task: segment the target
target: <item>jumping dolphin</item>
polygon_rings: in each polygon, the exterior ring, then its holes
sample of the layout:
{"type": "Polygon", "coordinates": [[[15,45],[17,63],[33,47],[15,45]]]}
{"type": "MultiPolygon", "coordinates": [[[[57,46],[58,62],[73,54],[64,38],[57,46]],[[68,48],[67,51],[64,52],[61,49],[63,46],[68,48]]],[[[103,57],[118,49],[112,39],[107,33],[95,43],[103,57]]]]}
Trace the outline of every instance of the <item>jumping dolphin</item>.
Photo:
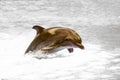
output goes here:
{"type": "Polygon", "coordinates": [[[82,44],[82,40],[80,36],[79,37],[78,33],[73,30],[69,28],[61,27],[56,27],[48,28],[46,29],[41,26],[37,25],[35,25],[34,27],[33,25],[33,30],[34,28],[37,32],[36,35],[34,39],[29,46],[25,52],[25,54],[29,52],[29,51],[34,52],[40,50],[45,52],[49,52],[47,53],[54,51],[52,52],[56,51],[54,52],[61,50],[60,48],[61,46],[63,50],[64,49],[67,48],[69,52],[69,53],[73,52],[73,48],[76,47],[81,48],[79,49],[84,49],[84,46],[82,44]]]}

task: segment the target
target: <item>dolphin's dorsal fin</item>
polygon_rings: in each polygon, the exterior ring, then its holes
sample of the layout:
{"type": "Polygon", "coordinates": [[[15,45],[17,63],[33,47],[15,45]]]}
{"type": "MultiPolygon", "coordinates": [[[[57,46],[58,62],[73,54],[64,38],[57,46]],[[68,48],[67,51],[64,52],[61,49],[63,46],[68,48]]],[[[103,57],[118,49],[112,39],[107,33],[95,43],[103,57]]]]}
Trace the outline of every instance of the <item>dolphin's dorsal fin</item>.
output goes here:
{"type": "Polygon", "coordinates": [[[37,25],[36,25],[31,28],[35,29],[37,32],[38,35],[40,33],[43,32],[44,29],[46,29],[41,26],[37,25]]]}

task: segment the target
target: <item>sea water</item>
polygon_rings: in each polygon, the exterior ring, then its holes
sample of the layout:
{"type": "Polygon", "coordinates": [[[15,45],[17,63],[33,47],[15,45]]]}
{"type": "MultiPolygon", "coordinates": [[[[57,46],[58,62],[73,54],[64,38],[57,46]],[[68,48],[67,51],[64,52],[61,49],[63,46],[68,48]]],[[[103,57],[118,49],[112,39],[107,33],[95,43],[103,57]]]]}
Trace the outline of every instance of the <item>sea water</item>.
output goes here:
{"type": "Polygon", "coordinates": [[[0,0],[0,80],[119,80],[120,70],[120,30],[119,23],[120,19],[119,14],[119,0],[113,1],[115,0],[100,0],[96,1],[92,0],[63,0],[65,1],[57,0],[52,0],[52,2],[48,0],[31,0],[29,1],[25,0],[19,1],[21,0],[0,0]],[[73,53],[68,53],[67,49],[64,49],[56,53],[48,55],[39,53],[34,55],[34,53],[26,55],[24,53],[30,43],[34,38],[36,34],[35,30],[32,29],[32,26],[37,24],[43,26],[46,28],[51,27],[57,26],[61,26],[71,28],[75,30],[81,37],[83,41],[83,45],[85,46],[85,50],[81,50],[77,48],[75,48],[73,53]]]}

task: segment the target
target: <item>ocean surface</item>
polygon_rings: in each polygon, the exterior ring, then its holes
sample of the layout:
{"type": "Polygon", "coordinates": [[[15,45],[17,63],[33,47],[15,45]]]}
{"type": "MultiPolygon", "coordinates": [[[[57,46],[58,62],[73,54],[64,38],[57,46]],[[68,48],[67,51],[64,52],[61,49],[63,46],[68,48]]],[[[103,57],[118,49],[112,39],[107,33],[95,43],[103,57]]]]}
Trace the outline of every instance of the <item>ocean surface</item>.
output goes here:
{"type": "Polygon", "coordinates": [[[120,0],[0,0],[0,80],[120,80],[120,5],[120,0]],[[59,26],[66,27],[73,29],[80,35],[83,41],[83,45],[85,46],[85,50],[81,50],[77,48],[75,48],[73,53],[70,53],[65,49],[53,54],[47,55],[39,53],[35,55],[32,54],[28,55],[23,55],[26,49],[34,38],[36,34],[35,30],[31,28],[35,25],[40,25],[46,28],[59,26]],[[43,59],[38,59],[39,56],[43,59]]]}

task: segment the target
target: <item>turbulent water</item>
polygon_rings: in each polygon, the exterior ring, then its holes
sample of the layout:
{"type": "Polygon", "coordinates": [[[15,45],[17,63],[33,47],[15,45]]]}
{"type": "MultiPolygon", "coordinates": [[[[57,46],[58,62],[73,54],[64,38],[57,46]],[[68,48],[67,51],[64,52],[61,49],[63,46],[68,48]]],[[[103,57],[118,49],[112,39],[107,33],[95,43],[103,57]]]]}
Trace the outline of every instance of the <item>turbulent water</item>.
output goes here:
{"type": "Polygon", "coordinates": [[[50,0],[28,0],[30,1],[24,0],[0,0],[0,80],[120,80],[120,43],[120,1],[118,0],[50,0]],[[36,32],[32,28],[32,26],[37,24],[43,26],[46,28],[56,26],[62,26],[74,29],[75,31],[79,33],[82,38],[84,47],[85,45],[85,50],[81,50],[76,48],[72,54],[69,54],[67,50],[65,49],[54,54],[48,55],[41,54],[31,55],[23,55],[26,49],[35,36],[36,32]],[[44,59],[36,59],[40,57],[44,59]]]}

